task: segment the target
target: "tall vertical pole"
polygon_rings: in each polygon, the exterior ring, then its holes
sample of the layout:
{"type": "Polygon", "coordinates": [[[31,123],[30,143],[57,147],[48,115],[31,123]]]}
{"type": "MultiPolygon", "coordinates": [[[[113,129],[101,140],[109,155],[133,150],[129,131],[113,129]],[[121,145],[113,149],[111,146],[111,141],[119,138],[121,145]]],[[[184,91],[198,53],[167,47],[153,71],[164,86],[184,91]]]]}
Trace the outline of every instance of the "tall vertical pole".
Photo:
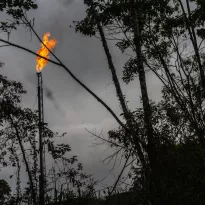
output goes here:
{"type": "Polygon", "coordinates": [[[38,74],[37,72],[38,84],[38,102],[39,120],[39,147],[40,165],[40,169],[39,186],[39,205],[45,205],[45,186],[44,169],[44,155],[43,134],[44,121],[43,106],[43,96],[42,79],[42,74],[40,71],[38,74]]]}

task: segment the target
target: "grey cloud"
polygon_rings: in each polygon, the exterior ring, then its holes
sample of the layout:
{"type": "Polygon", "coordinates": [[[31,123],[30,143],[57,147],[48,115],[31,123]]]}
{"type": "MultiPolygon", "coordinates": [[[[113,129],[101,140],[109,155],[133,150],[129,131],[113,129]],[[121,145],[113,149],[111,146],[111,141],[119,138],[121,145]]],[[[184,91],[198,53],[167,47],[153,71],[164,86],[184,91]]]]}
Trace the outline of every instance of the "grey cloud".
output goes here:
{"type": "Polygon", "coordinates": [[[65,6],[67,6],[71,4],[71,2],[72,4],[74,0],[56,0],[56,1],[61,3],[65,6]]]}

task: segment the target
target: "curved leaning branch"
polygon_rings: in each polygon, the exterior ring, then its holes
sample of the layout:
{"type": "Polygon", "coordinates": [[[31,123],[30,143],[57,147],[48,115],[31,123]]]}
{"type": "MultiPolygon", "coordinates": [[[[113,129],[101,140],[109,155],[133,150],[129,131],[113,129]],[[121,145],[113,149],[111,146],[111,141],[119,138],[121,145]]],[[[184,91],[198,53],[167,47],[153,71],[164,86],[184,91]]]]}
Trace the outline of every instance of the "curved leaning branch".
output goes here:
{"type": "Polygon", "coordinates": [[[16,44],[10,42],[2,39],[0,39],[0,42],[3,42],[11,46],[24,50],[32,54],[42,58],[49,61],[50,62],[56,65],[61,66],[61,64],[52,60],[46,58],[38,54],[31,50],[16,44]]]}
{"type": "Polygon", "coordinates": [[[138,155],[144,167],[147,167],[147,164],[143,153],[141,149],[140,142],[143,144],[141,140],[137,137],[136,138],[136,134],[133,130],[133,125],[132,125],[130,116],[127,108],[125,102],[121,88],[117,78],[115,68],[113,64],[112,59],[110,55],[109,49],[107,44],[106,41],[102,27],[98,23],[98,29],[100,33],[101,38],[103,45],[103,47],[105,50],[106,55],[108,59],[108,63],[112,73],[113,81],[115,85],[117,93],[117,95],[119,98],[119,100],[125,114],[125,119],[127,120],[128,128],[124,125],[109,107],[98,97],[90,90],[86,89],[88,88],[77,79],[75,79],[75,76],[72,76],[72,75],[68,69],[64,65],[58,57],[47,47],[41,39],[40,37],[33,27],[30,22],[24,14],[24,19],[37,38],[49,51],[54,58],[60,63],[63,68],[67,70],[72,77],[92,95],[108,110],[122,127],[134,138],[136,144],[138,155]]]}
{"type": "Polygon", "coordinates": [[[119,124],[121,126],[127,131],[130,132],[124,124],[117,116],[111,108],[99,97],[92,91],[83,83],[63,64],[60,60],[56,57],[59,62],[54,61],[46,58],[32,51],[31,50],[16,44],[10,42],[2,39],[0,39],[0,42],[3,42],[11,46],[21,49],[30,53],[34,55],[42,58],[49,61],[50,62],[63,68],[69,73],[71,77],[87,91],[99,102],[106,108],[119,124]]]}

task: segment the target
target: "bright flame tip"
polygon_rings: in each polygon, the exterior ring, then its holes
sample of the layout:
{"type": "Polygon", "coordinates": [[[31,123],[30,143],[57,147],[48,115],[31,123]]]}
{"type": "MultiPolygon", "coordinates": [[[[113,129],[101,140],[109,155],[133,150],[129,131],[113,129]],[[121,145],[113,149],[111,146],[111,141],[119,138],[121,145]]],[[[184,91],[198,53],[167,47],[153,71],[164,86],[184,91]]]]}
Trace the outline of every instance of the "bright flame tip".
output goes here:
{"type": "MultiPolygon", "coordinates": [[[[49,39],[50,35],[50,33],[48,32],[44,34],[43,39],[43,43],[41,43],[41,47],[37,52],[37,54],[46,58],[49,59],[49,52],[50,54],[49,50],[51,50],[55,48],[56,44],[56,40],[53,38],[54,39],[49,39]]],[[[37,55],[36,62],[36,69],[37,73],[40,73],[45,66],[47,65],[48,61],[48,60],[42,58],[38,56],[37,55]]]]}

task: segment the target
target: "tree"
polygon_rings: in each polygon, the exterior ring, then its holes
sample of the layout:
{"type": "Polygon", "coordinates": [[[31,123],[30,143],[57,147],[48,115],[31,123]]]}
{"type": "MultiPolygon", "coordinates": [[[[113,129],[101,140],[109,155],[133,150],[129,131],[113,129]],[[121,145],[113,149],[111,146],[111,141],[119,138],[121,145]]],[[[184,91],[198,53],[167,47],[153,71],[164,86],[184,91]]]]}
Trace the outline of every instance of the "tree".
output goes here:
{"type": "MultiPolygon", "coordinates": [[[[30,108],[21,108],[21,96],[27,92],[23,88],[22,84],[17,82],[8,80],[5,76],[0,75],[0,108],[1,114],[0,123],[0,163],[5,167],[9,166],[17,168],[17,185],[16,190],[17,194],[16,199],[16,203],[26,202],[26,201],[30,200],[30,194],[32,197],[33,204],[38,204],[38,188],[40,169],[39,171],[38,158],[39,152],[37,148],[38,120],[38,116],[37,111],[33,112],[30,108]],[[20,178],[19,177],[20,170],[24,169],[25,168],[28,175],[28,186],[23,194],[21,194],[20,178]],[[21,162],[23,162],[23,167],[21,162]]],[[[74,191],[73,194],[77,192],[79,196],[92,194],[92,184],[89,185],[88,181],[91,177],[82,172],[83,170],[82,166],[79,162],[75,169],[74,165],[77,161],[76,156],[69,158],[65,155],[72,150],[68,144],[55,144],[55,137],[63,137],[66,133],[60,135],[50,130],[46,123],[43,130],[44,142],[46,149],[46,156],[50,158],[58,167],[62,167],[62,170],[54,169],[58,177],[56,180],[62,182],[62,178],[66,179],[67,183],[63,182],[58,191],[58,195],[59,200],[62,200],[63,194],[68,193],[64,190],[64,186],[68,186],[69,180],[74,184],[70,188],[70,192],[74,191]],[[83,190],[86,186],[91,187],[83,190]]],[[[53,181],[47,176],[46,190],[52,188],[48,185],[53,181]]],[[[49,192],[45,193],[49,196],[49,192]]]]}
{"type": "Polygon", "coordinates": [[[35,0],[26,0],[21,1],[17,0],[16,1],[6,0],[1,0],[0,3],[0,11],[5,13],[12,18],[9,22],[9,20],[4,21],[0,23],[0,30],[7,33],[9,35],[10,35],[12,30],[17,28],[20,25],[24,25],[26,24],[22,21],[22,17],[26,15],[26,12],[33,9],[37,9],[37,5],[35,2],[35,0]]]}
{"type": "Polygon", "coordinates": [[[5,180],[1,179],[0,182],[0,200],[1,204],[4,204],[8,198],[10,194],[11,190],[9,185],[8,184],[5,180]]]}
{"type": "MultiPolygon", "coordinates": [[[[198,138],[203,146],[203,110],[201,105],[204,102],[201,96],[197,103],[197,98],[201,95],[199,91],[204,89],[203,86],[204,72],[202,68],[203,56],[201,47],[203,40],[203,28],[199,28],[204,23],[203,4],[199,0],[197,9],[190,11],[190,2],[186,0],[187,12],[185,12],[184,6],[181,1],[163,1],[136,1],[136,8],[134,2],[126,1],[84,1],[88,5],[87,14],[84,20],[76,23],[76,30],[81,32],[85,35],[91,36],[95,36],[99,30],[99,20],[106,31],[108,38],[117,41],[116,45],[124,52],[129,49],[132,49],[132,54],[138,52],[136,56],[131,58],[125,65],[124,75],[123,80],[128,83],[132,80],[136,74],[141,78],[141,82],[145,82],[142,77],[142,72],[140,72],[141,61],[145,66],[156,74],[164,85],[163,93],[167,103],[167,113],[172,121],[177,122],[175,111],[182,114],[179,116],[189,125],[188,129],[195,130],[195,134],[198,138]],[[189,41],[189,36],[191,40],[193,51],[186,55],[181,50],[181,46],[177,43],[181,40],[182,42],[189,41]],[[202,40],[198,48],[195,29],[202,40]],[[135,48],[140,49],[140,42],[142,45],[143,53],[135,48]],[[200,76],[197,81],[196,75],[200,76]],[[96,11],[99,17],[96,18],[96,11]],[[93,12],[93,7],[95,7],[95,12],[93,12]],[[176,59],[175,63],[171,59],[176,59]],[[132,7],[129,6],[132,2],[132,7]]],[[[157,175],[161,162],[156,162],[158,156],[157,150],[158,142],[154,141],[155,153],[151,155],[155,157],[155,174],[157,175]]],[[[146,117],[146,113],[150,113],[144,108],[144,117],[148,119],[144,123],[148,123],[152,116],[146,117]]],[[[142,96],[142,101],[147,98],[142,96]]],[[[159,135],[155,130],[154,135],[159,135]]],[[[135,127],[140,127],[137,123],[135,127]]],[[[155,191],[151,195],[156,195],[155,191]]],[[[149,159],[151,164],[153,160],[149,159]]],[[[126,138],[126,135],[121,138],[126,138]]],[[[121,134],[122,130],[118,133],[121,134]]]]}
{"type": "MultiPolygon", "coordinates": [[[[160,160],[160,164],[158,166],[158,177],[155,183],[156,194],[152,200],[157,204],[183,204],[181,203],[190,204],[204,204],[204,178],[203,174],[204,170],[204,160],[201,159],[200,143],[198,142],[196,137],[192,136],[192,132],[188,124],[183,120],[182,113],[175,113],[175,118],[171,118],[167,113],[167,109],[168,109],[166,101],[162,100],[159,104],[151,103],[153,129],[157,134],[160,145],[158,148],[158,156],[160,160]]],[[[119,129],[109,131],[109,141],[100,137],[103,141],[108,143],[111,147],[121,147],[125,149],[125,155],[131,150],[131,160],[130,160],[132,168],[129,175],[133,182],[130,192],[131,196],[136,203],[137,200],[140,205],[146,201],[146,187],[144,181],[145,180],[143,168],[140,163],[136,158],[134,144],[128,140],[126,148],[125,148],[123,139],[127,134],[121,126],[119,129]]],[[[138,124],[140,132],[139,137],[144,140],[146,135],[144,127],[143,116],[144,114],[143,109],[137,109],[132,113],[133,119],[133,124],[138,124]]],[[[97,138],[100,138],[96,135],[97,138]]]]}
{"type": "MultiPolygon", "coordinates": [[[[133,68],[138,71],[139,78],[141,90],[142,98],[144,113],[144,120],[146,132],[147,141],[147,145],[146,150],[149,158],[150,168],[153,178],[156,173],[156,169],[157,165],[156,161],[157,159],[157,144],[156,138],[154,134],[151,120],[152,116],[147,89],[145,71],[142,52],[142,42],[141,37],[142,27],[143,23],[139,24],[143,15],[141,15],[141,9],[147,2],[143,3],[139,1],[126,1],[128,2],[120,1],[85,1],[88,7],[87,11],[87,15],[85,19],[81,21],[76,23],[76,30],[86,35],[95,35],[97,30],[99,32],[103,45],[106,54],[108,58],[109,67],[112,68],[111,56],[109,56],[107,44],[103,30],[103,25],[106,29],[110,24],[115,26],[116,22],[123,21],[124,15],[126,15],[126,19],[129,23],[127,30],[133,33],[133,40],[132,38],[133,52],[135,53],[136,63],[137,68],[133,68]]],[[[144,159],[143,154],[138,154],[143,165],[146,171],[146,176],[147,180],[152,178],[148,175],[150,175],[148,168],[144,159]]],[[[126,115],[126,111],[127,110],[123,109],[125,118],[128,122],[128,128],[133,130],[133,126],[130,116],[128,121],[126,115]]],[[[118,84],[117,77],[113,78],[113,80],[118,94],[118,84]]],[[[138,153],[142,153],[142,150],[140,146],[137,141],[138,148],[137,149],[138,153]]],[[[138,135],[138,131],[134,135],[135,141],[139,140],[138,135]]],[[[119,35],[118,28],[120,29],[119,23],[116,29],[111,30],[116,30],[116,35],[119,35]]],[[[126,46],[131,44],[128,42],[126,46]]]]}

